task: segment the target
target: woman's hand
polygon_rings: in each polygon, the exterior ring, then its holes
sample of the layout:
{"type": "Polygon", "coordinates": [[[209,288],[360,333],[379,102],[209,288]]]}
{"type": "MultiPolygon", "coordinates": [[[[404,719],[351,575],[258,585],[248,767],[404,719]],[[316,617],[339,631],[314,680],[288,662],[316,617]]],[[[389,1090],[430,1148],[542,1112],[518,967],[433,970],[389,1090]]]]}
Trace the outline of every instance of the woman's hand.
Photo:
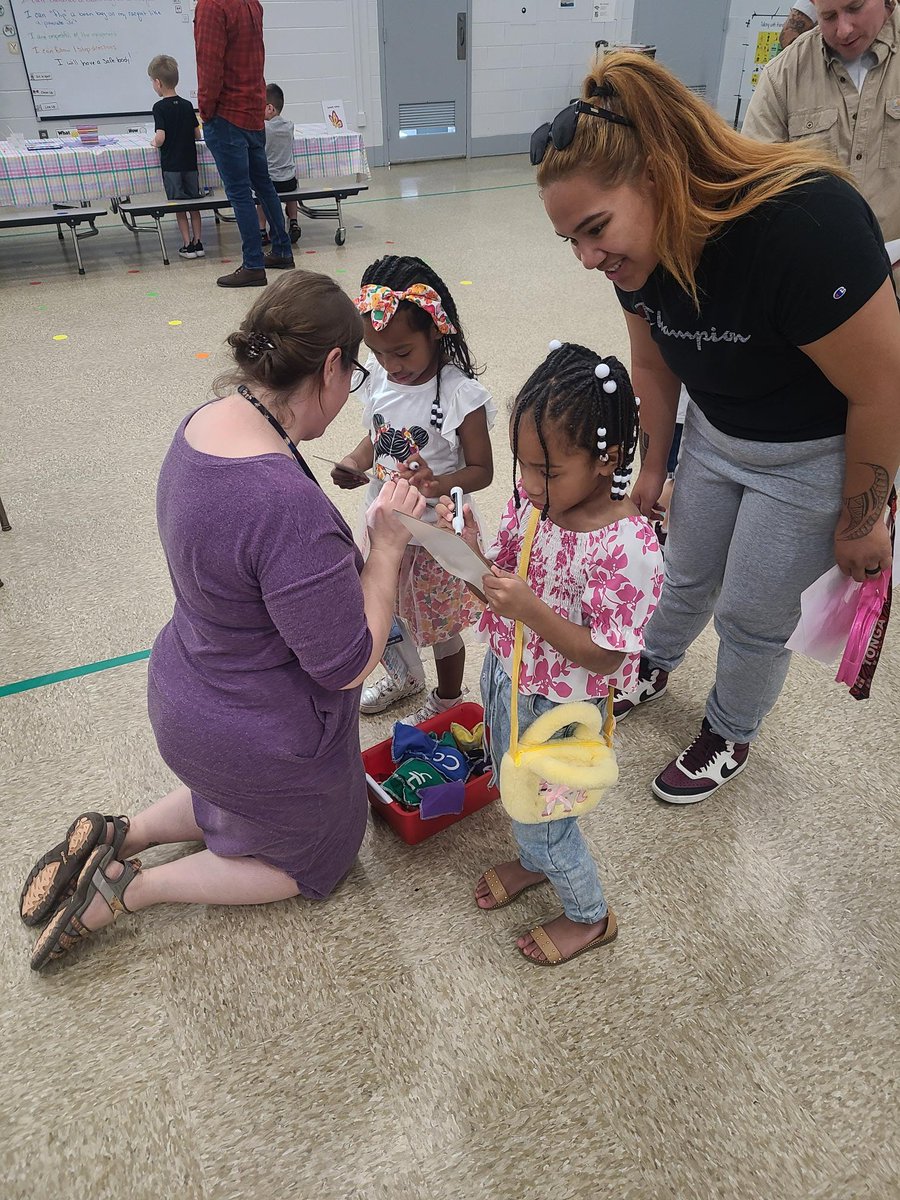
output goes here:
{"type": "Polygon", "coordinates": [[[421,519],[426,507],[425,499],[404,480],[390,480],[384,484],[377,498],[367,510],[366,519],[372,548],[403,552],[411,537],[409,530],[393,514],[397,512],[421,519]]]}
{"type": "MultiPolygon", "coordinates": [[[[480,553],[479,532],[470,504],[463,504],[464,528],[463,532],[460,536],[470,547],[480,553]]],[[[435,509],[438,517],[438,527],[454,532],[452,523],[455,507],[450,497],[442,495],[435,509]]]]}
{"type": "Polygon", "coordinates": [[[491,571],[482,578],[482,589],[491,611],[498,615],[530,625],[537,605],[541,603],[521,577],[494,566],[491,571]]]}
{"type": "Polygon", "coordinates": [[[864,582],[891,568],[892,560],[890,537],[883,519],[879,519],[869,534],[860,538],[850,539],[835,535],[835,557],[837,564],[845,575],[850,575],[856,582],[864,582]]]}
{"type": "Polygon", "coordinates": [[[347,455],[339,463],[334,466],[331,472],[331,479],[337,486],[343,489],[352,489],[365,485],[369,480],[352,456],[347,455]]]}
{"type": "Polygon", "coordinates": [[[663,517],[664,511],[659,502],[667,477],[666,471],[646,467],[642,467],[631,493],[631,500],[645,517],[651,520],[658,520],[663,517]]]}
{"type": "Polygon", "coordinates": [[[435,498],[441,495],[441,484],[421,455],[417,452],[405,463],[397,462],[397,477],[413,485],[422,495],[428,498],[435,498]]]}

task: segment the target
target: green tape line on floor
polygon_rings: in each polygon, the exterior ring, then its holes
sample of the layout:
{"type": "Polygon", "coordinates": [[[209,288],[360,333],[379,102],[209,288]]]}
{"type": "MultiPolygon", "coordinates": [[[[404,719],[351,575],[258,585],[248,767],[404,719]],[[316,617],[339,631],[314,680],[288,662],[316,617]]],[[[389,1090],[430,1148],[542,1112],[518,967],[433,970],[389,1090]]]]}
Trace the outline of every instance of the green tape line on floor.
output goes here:
{"type": "Polygon", "coordinates": [[[0,686],[0,697],[11,695],[113,668],[148,659],[150,655],[150,649],[66,669],[48,674],[18,681],[0,686]]]}

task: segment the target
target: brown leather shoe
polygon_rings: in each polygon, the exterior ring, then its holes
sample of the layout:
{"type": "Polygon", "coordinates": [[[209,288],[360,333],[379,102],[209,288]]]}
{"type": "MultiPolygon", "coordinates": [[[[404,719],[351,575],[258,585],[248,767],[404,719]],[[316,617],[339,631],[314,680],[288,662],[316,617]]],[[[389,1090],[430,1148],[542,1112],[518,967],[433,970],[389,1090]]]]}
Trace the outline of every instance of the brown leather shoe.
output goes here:
{"type": "Polygon", "coordinates": [[[217,279],[217,286],[229,288],[266,286],[267,282],[267,277],[264,269],[250,269],[242,266],[231,273],[222,276],[217,279]]]}
{"type": "Polygon", "coordinates": [[[264,258],[266,268],[275,269],[295,269],[295,262],[293,256],[285,256],[287,257],[278,256],[272,253],[267,253],[264,258]]]}

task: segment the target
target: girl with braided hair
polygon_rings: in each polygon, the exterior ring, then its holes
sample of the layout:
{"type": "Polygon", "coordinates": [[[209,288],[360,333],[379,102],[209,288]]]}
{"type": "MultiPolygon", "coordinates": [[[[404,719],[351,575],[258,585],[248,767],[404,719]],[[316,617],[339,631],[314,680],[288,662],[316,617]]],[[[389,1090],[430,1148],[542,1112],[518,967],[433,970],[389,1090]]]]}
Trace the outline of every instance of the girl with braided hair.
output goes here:
{"type": "MultiPolygon", "coordinates": [[[[583,346],[551,342],[551,352],[518,394],[511,416],[510,437],[519,475],[491,552],[495,565],[481,584],[488,603],[478,628],[488,647],[480,683],[495,775],[510,740],[514,622],[524,625],[522,662],[518,681],[520,734],[542,714],[565,702],[584,700],[605,705],[610,688],[628,688],[636,681],[645,628],[662,589],[662,559],[653,529],[626,495],[638,432],[638,405],[626,370],[615,357],[603,358],[583,346]],[[540,514],[524,580],[517,573],[523,544],[535,510],[540,514]]],[[[533,824],[512,821],[520,857],[488,869],[476,884],[476,902],[484,910],[503,906],[531,887],[552,883],[564,912],[518,939],[519,950],[533,963],[555,963],[609,943],[616,935],[616,920],[608,910],[595,864],[574,816],[533,824]]],[[[464,538],[476,545],[477,527],[467,508],[464,538]]],[[[437,508],[443,524],[449,528],[452,508],[445,498],[437,508]]]]}
{"type": "MultiPolygon", "coordinates": [[[[361,486],[360,472],[374,467],[375,476],[365,496],[365,508],[375,501],[386,479],[401,478],[416,488],[427,500],[425,520],[434,523],[437,498],[459,486],[467,497],[492,483],[493,465],[489,431],[495,412],[490,393],[480,384],[455,304],[445,283],[427,264],[414,257],[386,256],[365,269],[356,305],[363,316],[364,336],[370,355],[365,367],[369,374],[358,394],[363,403],[363,424],[368,434],[335,468],[331,477],[340,488],[361,486]]],[[[460,702],[466,653],[460,633],[478,620],[479,607],[462,582],[446,573],[423,548],[412,541],[403,560],[399,589],[399,613],[404,627],[404,647],[389,646],[383,659],[384,675],[362,693],[361,712],[376,713],[421,689],[425,682],[417,648],[432,646],[437,670],[437,685],[420,708],[403,720],[414,725],[460,702]]]]}

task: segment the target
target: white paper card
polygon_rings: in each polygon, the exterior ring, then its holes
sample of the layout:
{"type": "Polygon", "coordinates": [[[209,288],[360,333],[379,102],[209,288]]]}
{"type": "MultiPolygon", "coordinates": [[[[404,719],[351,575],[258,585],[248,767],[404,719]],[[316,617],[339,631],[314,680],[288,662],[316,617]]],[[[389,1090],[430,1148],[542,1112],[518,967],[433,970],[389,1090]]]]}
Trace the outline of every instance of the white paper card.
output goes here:
{"type": "Polygon", "coordinates": [[[452,532],[395,511],[394,515],[407,527],[417,540],[448,573],[468,583],[481,593],[483,576],[490,572],[490,567],[463,539],[452,532]]]}
{"type": "Polygon", "coordinates": [[[891,262],[895,266],[900,264],[900,239],[895,239],[885,243],[885,247],[891,262]]]}
{"type": "Polygon", "coordinates": [[[334,134],[346,132],[347,128],[347,122],[344,110],[344,104],[342,100],[323,101],[322,106],[326,124],[330,133],[334,134]]]}
{"type": "Polygon", "coordinates": [[[615,21],[617,18],[617,0],[596,0],[592,4],[592,22],[602,22],[615,21]]]}

